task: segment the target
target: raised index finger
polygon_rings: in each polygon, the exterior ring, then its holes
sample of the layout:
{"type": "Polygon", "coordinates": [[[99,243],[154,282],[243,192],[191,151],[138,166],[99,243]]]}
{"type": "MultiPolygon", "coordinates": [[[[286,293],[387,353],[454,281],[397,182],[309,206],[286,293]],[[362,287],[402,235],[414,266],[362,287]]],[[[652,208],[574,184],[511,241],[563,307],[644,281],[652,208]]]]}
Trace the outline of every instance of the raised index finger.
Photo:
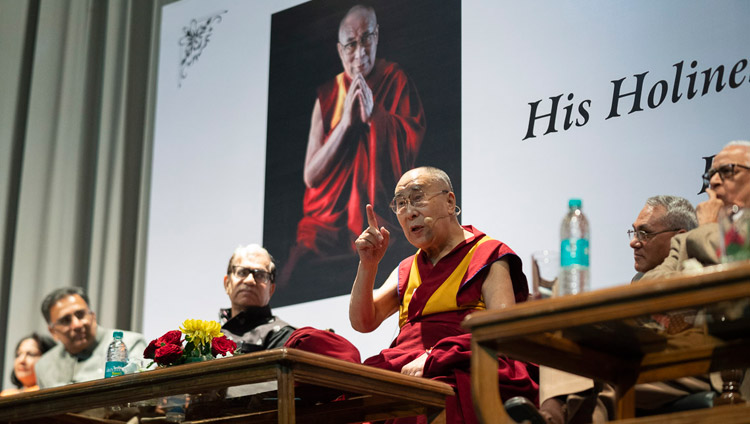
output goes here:
{"type": "Polygon", "coordinates": [[[709,197],[709,200],[718,199],[714,190],[710,188],[707,188],[706,191],[709,197]]]}
{"type": "Polygon", "coordinates": [[[366,211],[368,223],[369,226],[373,228],[378,229],[378,225],[374,210],[371,204],[367,204],[366,207],[366,211]]]}

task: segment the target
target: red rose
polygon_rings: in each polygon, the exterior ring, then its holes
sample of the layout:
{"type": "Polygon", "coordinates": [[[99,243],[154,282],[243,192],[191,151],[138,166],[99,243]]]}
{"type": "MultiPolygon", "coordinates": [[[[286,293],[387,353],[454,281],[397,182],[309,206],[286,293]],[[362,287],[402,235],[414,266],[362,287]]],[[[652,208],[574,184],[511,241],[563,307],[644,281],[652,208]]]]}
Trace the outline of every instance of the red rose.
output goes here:
{"type": "Polygon", "coordinates": [[[143,353],[143,357],[147,359],[154,359],[154,356],[156,351],[160,346],[156,344],[158,343],[159,339],[156,339],[151,341],[143,353]]]}
{"type": "Polygon", "coordinates": [[[225,336],[215,337],[211,340],[212,354],[215,356],[221,355],[225,357],[227,353],[232,353],[236,350],[237,346],[233,341],[229,339],[225,336]]]}
{"type": "Polygon", "coordinates": [[[177,361],[181,357],[183,353],[183,349],[179,346],[174,344],[166,344],[163,346],[158,348],[155,352],[154,362],[160,365],[169,365],[177,361]]]}
{"type": "Polygon", "coordinates": [[[745,244],[745,241],[741,234],[734,228],[730,228],[727,232],[725,236],[725,246],[737,245],[742,246],[745,244]]]}
{"type": "Polygon", "coordinates": [[[171,344],[181,346],[181,337],[182,333],[178,330],[173,330],[166,333],[162,336],[157,339],[151,341],[148,346],[144,351],[143,356],[148,359],[154,359],[154,357],[156,350],[163,346],[171,344]]]}
{"type": "Polygon", "coordinates": [[[181,340],[182,335],[181,331],[177,330],[173,330],[166,333],[158,339],[165,344],[170,344],[181,345],[181,340]]]}

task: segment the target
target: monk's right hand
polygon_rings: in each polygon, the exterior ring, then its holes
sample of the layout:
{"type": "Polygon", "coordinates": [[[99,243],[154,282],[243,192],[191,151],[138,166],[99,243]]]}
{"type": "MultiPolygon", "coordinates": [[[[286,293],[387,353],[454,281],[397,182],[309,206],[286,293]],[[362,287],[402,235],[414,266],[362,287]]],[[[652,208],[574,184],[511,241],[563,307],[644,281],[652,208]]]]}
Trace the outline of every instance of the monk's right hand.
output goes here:
{"type": "Polygon", "coordinates": [[[345,125],[347,129],[349,127],[360,119],[360,112],[359,99],[361,94],[360,79],[355,77],[347,91],[344,101],[344,106],[342,115],[340,125],[345,125]]]}
{"type": "Polygon", "coordinates": [[[365,123],[369,123],[371,119],[374,105],[372,93],[363,75],[361,73],[356,77],[359,81],[358,104],[359,106],[360,120],[365,123]]]}
{"type": "Polygon", "coordinates": [[[378,228],[377,220],[372,205],[368,204],[366,207],[368,226],[356,240],[355,245],[360,257],[360,262],[364,265],[374,266],[378,264],[383,257],[387,249],[390,237],[389,231],[383,227],[378,228]]]}

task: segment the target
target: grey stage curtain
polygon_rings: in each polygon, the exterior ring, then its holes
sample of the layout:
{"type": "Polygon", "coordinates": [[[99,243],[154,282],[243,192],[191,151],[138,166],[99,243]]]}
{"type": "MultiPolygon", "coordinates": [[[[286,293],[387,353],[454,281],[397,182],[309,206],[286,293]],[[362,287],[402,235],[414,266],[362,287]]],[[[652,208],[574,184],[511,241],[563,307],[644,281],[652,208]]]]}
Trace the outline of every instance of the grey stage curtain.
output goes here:
{"type": "Polygon", "coordinates": [[[0,347],[4,353],[4,387],[8,387],[16,341],[32,331],[47,331],[39,306],[45,294],[55,288],[70,285],[83,287],[88,293],[100,325],[138,331],[141,325],[145,216],[150,158],[149,76],[152,53],[152,21],[158,4],[149,0],[0,0],[0,195],[0,279],[0,347]]]}

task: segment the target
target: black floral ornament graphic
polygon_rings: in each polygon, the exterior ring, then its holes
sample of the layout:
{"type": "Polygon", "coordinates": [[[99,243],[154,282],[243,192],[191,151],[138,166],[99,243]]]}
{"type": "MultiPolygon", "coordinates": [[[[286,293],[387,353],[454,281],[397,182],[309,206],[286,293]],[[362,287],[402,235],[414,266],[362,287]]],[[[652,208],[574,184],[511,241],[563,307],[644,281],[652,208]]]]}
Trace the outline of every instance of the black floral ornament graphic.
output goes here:
{"type": "Polygon", "coordinates": [[[205,18],[195,19],[191,20],[188,26],[184,26],[182,30],[183,34],[178,43],[181,48],[179,78],[179,85],[181,86],[182,82],[187,76],[187,71],[189,67],[196,63],[209,42],[212,34],[214,30],[214,26],[222,21],[222,15],[229,11],[225,10],[205,18]]]}

